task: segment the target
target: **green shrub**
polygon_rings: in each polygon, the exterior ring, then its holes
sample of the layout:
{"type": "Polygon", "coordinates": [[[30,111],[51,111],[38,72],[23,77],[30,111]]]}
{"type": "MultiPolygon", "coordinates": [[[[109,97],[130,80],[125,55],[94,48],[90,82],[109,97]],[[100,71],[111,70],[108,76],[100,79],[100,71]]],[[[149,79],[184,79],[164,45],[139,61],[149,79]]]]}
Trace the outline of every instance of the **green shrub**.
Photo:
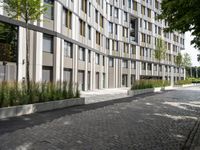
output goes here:
{"type": "Polygon", "coordinates": [[[190,80],[180,80],[176,82],[175,85],[182,85],[187,84],[191,84],[193,82],[190,80]]]}
{"type": "Polygon", "coordinates": [[[136,81],[135,81],[131,88],[131,90],[142,89],[153,88],[158,87],[162,87],[169,86],[170,84],[170,82],[169,81],[157,80],[138,80],[136,81]]]}
{"type": "Polygon", "coordinates": [[[49,83],[45,82],[43,83],[39,83],[31,82],[29,92],[27,89],[27,84],[25,83],[20,83],[12,82],[14,83],[8,82],[0,82],[0,107],[4,107],[20,105],[36,103],[43,102],[58,100],[73,98],[77,98],[80,97],[80,92],[73,83],[67,84],[67,82],[63,82],[62,85],[60,82],[56,83],[49,83]]]}

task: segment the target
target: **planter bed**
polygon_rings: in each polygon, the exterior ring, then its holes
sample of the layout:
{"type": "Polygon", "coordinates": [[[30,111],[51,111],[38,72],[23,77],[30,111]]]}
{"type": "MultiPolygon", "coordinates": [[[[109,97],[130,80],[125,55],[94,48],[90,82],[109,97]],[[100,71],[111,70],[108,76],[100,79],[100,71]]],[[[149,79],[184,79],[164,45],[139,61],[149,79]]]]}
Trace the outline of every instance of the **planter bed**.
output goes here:
{"type": "Polygon", "coordinates": [[[150,88],[146,89],[132,90],[128,90],[128,95],[130,96],[134,96],[143,94],[148,93],[160,92],[162,88],[160,87],[156,87],[158,88],[150,88]]]}
{"type": "Polygon", "coordinates": [[[196,85],[194,84],[185,84],[181,85],[175,85],[175,87],[188,87],[196,85]]]}
{"type": "Polygon", "coordinates": [[[171,86],[165,86],[167,87],[163,87],[162,89],[163,91],[172,90],[176,88],[172,86],[171,86]]]}
{"type": "Polygon", "coordinates": [[[42,103],[38,103],[25,105],[21,105],[17,106],[9,107],[0,108],[0,119],[11,117],[19,116],[24,115],[31,114],[33,113],[46,111],[58,109],[74,106],[83,105],[85,104],[85,99],[83,98],[73,98],[75,99],[70,99],[54,101],[46,102],[42,103]]]}

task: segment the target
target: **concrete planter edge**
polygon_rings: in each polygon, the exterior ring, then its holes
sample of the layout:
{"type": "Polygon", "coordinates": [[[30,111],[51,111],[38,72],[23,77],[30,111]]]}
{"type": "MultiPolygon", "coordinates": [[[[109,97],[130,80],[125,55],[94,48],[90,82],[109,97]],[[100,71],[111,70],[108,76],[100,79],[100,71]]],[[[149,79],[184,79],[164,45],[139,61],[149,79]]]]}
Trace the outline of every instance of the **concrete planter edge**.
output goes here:
{"type": "Polygon", "coordinates": [[[128,90],[128,95],[130,96],[134,96],[148,93],[160,92],[162,88],[161,87],[157,87],[155,88],[142,89],[136,90],[128,90]]]}
{"type": "Polygon", "coordinates": [[[41,112],[53,110],[65,108],[75,106],[84,105],[85,103],[85,98],[72,98],[74,99],[69,99],[53,101],[46,102],[40,103],[31,104],[15,106],[11,107],[6,107],[0,108],[0,119],[2,119],[12,117],[20,116],[30,114],[38,112],[41,112]]]}

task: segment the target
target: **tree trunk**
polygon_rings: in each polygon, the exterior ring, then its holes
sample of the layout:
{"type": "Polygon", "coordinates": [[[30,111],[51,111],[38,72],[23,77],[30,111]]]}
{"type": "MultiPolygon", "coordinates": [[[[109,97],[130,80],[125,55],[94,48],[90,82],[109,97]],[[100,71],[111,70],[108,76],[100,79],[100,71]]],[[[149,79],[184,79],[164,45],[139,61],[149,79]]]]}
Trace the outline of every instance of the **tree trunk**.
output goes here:
{"type": "Polygon", "coordinates": [[[29,44],[30,38],[29,34],[28,23],[26,23],[26,74],[27,88],[29,94],[30,90],[30,73],[29,69],[30,65],[30,53],[29,44]]]}

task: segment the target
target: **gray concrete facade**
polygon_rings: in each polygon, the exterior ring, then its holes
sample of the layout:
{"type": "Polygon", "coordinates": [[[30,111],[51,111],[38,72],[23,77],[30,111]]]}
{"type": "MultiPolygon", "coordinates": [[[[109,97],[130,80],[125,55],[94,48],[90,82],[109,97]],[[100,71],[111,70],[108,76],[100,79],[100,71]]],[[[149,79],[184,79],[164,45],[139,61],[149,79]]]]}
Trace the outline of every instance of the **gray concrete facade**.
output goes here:
{"type": "MultiPolygon", "coordinates": [[[[59,81],[63,81],[68,78],[75,82],[81,83],[80,89],[85,91],[90,90],[108,88],[117,88],[125,86],[131,87],[131,80],[138,80],[142,78],[158,78],[158,76],[164,80],[169,80],[173,84],[177,80],[185,78],[184,69],[176,66],[174,60],[180,50],[184,48],[184,35],[176,33],[164,34],[163,29],[167,23],[155,20],[155,16],[160,12],[160,0],[152,0],[147,2],[142,0],[135,0],[131,1],[121,0],[85,0],[81,1],[75,0],[52,0],[52,16],[41,15],[42,22],[35,22],[29,25],[30,33],[30,47],[31,53],[30,74],[32,80],[39,82],[45,79],[55,82],[59,81]],[[167,59],[161,62],[162,70],[159,74],[159,62],[154,58],[154,54],[156,39],[160,38],[161,36],[167,46],[167,59]],[[71,74],[71,77],[66,77],[66,75],[71,74]],[[148,69],[148,65],[153,66],[148,69]],[[145,68],[142,67],[144,62],[145,68]],[[83,74],[79,75],[81,71],[83,74]]],[[[19,82],[25,79],[26,73],[26,47],[25,40],[26,36],[25,25],[22,21],[8,19],[1,6],[0,15],[0,21],[12,24],[18,26],[18,57],[16,77],[19,82]]],[[[46,3],[45,0],[41,3],[46,3]]]]}

